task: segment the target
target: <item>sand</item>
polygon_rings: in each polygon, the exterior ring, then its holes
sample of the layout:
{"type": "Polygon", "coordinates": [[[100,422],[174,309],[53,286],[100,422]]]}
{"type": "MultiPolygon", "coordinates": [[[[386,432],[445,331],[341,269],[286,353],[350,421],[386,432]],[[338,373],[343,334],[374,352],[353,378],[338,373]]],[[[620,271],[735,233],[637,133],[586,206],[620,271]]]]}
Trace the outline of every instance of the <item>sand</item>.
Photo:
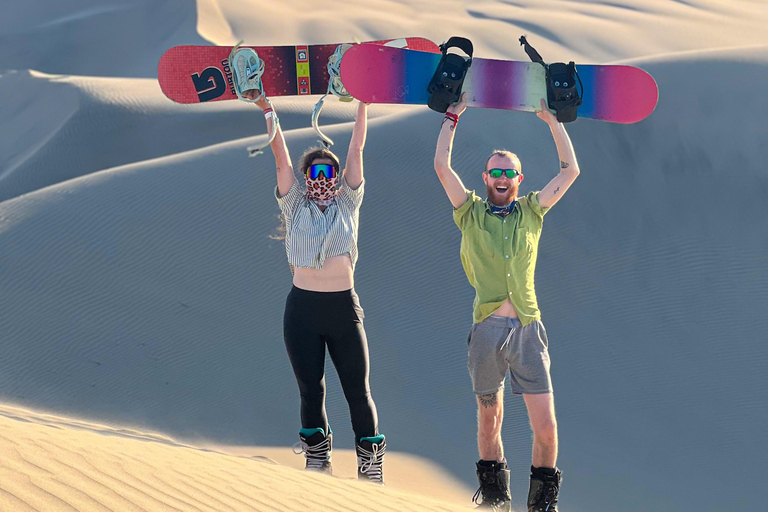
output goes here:
{"type": "MultiPolygon", "coordinates": [[[[768,326],[768,174],[765,170],[768,64],[767,10],[763,1],[386,1],[121,1],[73,1],[7,5],[0,21],[0,426],[0,510],[363,510],[448,510],[469,504],[476,485],[475,405],[465,364],[473,295],[458,258],[459,238],[448,201],[431,167],[440,116],[424,107],[372,106],[365,154],[366,194],[362,209],[356,288],[363,305],[372,361],[371,386],[390,453],[384,490],[356,485],[348,411],[334,369],[328,364],[328,412],[334,431],[340,479],[328,479],[295,470],[302,462],[290,452],[299,428],[298,392],[282,342],[282,310],[291,281],[283,246],[269,237],[278,226],[273,156],[247,157],[245,147],[264,140],[264,120],[254,107],[236,101],[205,105],[177,105],[164,98],[156,81],[157,60],[168,47],[181,44],[295,44],[419,35],[439,42],[455,34],[472,38],[477,57],[526,59],[516,40],[523,32],[547,60],[632,64],[651,72],[660,86],[659,106],[647,120],[627,127],[581,119],[568,126],[583,173],[545,220],[537,269],[537,293],[550,340],[563,472],[562,509],[569,512],[760,509],[758,490],[768,473],[768,452],[760,442],[768,424],[767,336],[768,326]]],[[[466,185],[483,193],[479,169],[490,150],[508,147],[520,156],[526,176],[521,192],[540,189],[558,170],[555,148],[545,124],[530,114],[469,109],[458,125],[453,163],[466,185]]],[[[532,441],[522,401],[508,395],[502,435],[512,473],[513,504],[523,509],[532,441]]],[[[309,124],[315,97],[275,99],[293,159],[318,141],[309,124]]],[[[343,162],[356,107],[330,100],[323,111],[323,124],[343,162]]]]}

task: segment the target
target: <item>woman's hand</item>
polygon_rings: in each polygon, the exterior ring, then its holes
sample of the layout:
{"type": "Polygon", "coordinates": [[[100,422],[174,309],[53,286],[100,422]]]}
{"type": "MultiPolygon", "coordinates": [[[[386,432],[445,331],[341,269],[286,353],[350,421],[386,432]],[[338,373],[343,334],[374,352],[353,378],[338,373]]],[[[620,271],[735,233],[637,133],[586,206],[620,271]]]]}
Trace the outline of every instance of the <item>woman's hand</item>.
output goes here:
{"type": "Polygon", "coordinates": [[[266,108],[271,108],[267,98],[265,94],[261,94],[256,90],[248,90],[242,95],[251,100],[258,98],[254,103],[258,106],[263,110],[268,109],[266,108]]]}

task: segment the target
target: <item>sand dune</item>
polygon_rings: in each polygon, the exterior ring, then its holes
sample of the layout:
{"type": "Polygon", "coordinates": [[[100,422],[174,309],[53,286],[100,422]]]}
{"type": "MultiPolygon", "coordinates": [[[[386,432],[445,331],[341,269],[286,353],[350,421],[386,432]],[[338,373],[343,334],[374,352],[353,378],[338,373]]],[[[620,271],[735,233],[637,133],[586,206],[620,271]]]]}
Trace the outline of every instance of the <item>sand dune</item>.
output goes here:
{"type": "MultiPolygon", "coordinates": [[[[10,71],[0,75],[0,95],[8,99],[0,108],[0,113],[12,129],[0,141],[0,152],[6,157],[0,173],[0,201],[84,175],[125,164],[174,154],[234,139],[265,132],[266,126],[255,107],[236,101],[189,106],[174,104],[162,95],[156,80],[48,75],[34,71],[10,71]]],[[[282,125],[287,130],[309,126],[311,107],[319,98],[275,98],[282,125]]],[[[325,101],[320,121],[323,126],[354,120],[354,106],[330,99],[325,101]]],[[[378,106],[371,109],[370,117],[374,118],[402,111],[403,106],[378,106]]]]}
{"type": "MultiPolygon", "coordinates": [[[[469,508],[399,490],[396,483],[381,488],[348,479],[331,478],[284,467],[262,455],[240,456],[180,444],[167,437],[53,416],[7,406],[0,407],[0,509],[7,511],[64,511],[79,510],[162,511],[304,511],[308,510],[341,511],[457,511],[469,508]]],[[[432,474],[420,472],[402,477],[419,480],[420,487],[445,486],[444,482],[430,481],[432,474]]],[[[419,464],[413,457],[402,467],[411,468],[419,464]]]]}
{"type": "MultiPolygon", "coordinates": [[[[166,101],[153,78],[159,57],[170,45],[216,43],[291,44],[418,35],[440,41],[455,33],[470,36],[480,57],[525,58],[515,39],[524,32],[546,58],[638,64],[657,78],[660,103],[649,119],[629,127],[582,120],[569,126],[583,175],[546,218],[537,272],[537,291],[550,338],[561,441],[562,509],[573,512],[760,509],[758,488],[768,474],[759,442],[768,424],[768,382],[765,376],[768,297],[768,181],[763,158],[768,101],[761,88],[768,80],[767,12],[762,1],[623,1],[351,2],[177,1],[104,3],[81,0],[65,3],[18,3],[0,19],[0,343],[0,401],[60,415],[56,417],[4,405],[0,410],[0,509],[157,510],[300,510],[317,506],[293,485],[300,478],[341,511],[375,504],[375,510],[450,510],[398,490],[426,494],[439,484],[403,485],[434,469],[462,505],[474,490],[475,407],[465,366],[472,297],[458,258],[459,235],[431,165],[440,115],[419,107],[373,107],[365,155],[366,179],[356,284],[364,309],[372,359],[372,390],[391,451],[392,488],[381,491],[346,481],[354,472],[348,411],[333,368],[328,364],[328,409],[343,470],[331,483],[286,467],[298,463],[288,448],[298,438],[298,394],[281,338],[282,305],[291,282],[282,244],[269,238],[277,226],[272,155],[249,159],[244,148],[263,139],[263,121],[252,107],[235,102],[185,106],[166,101]],[[246,458],[262,454],[282,464],[272,465],[246,458]]],[[[453,164],[469,187],[482,189],[478,168],[491,149],[506,147],[519,153],[525,173],[523,192],[540,188],[558,171],[555,149],[545,125],[529,114],[469,109],[458,127],[453,164]]],[[[521,400],[508,398],[503,434],[512,473],[514,505],[521,506],[527,491],[530,434],[521,400]]],[[[318,141],[308,122],[314,99],[279,98],[276,104],[293,158],[318,141]]],[[[322,119],[343,161],[355,106],[329,101],[322,119]]]]}
{"type": "Polygon", "coordinates": [[[745,0],[732,1],[706,0],[681,1],[653,0],[634,2],[630,0],[602,1],[532,0],[465,2],[456,0],[407,2],[392,0],[379,0],[360,3],[351,0],[333,1],[295,1],[285,4],[252,0],[237,2],[207,0],[197,4],[208,12],[217,6],[216,24],[209,27],[205,34],[214,44],[229,44],[234,40],[268,40],[278,44],[293,44],[297,40],[313,43],[328,42],[328,35],[364,40],[406,35],[417,35],[441,42],[451,35],[463,35],[472,38],[477,55],[492,58],[526,59],[516,40],[524,32],[544,55],[556,59],[577,59],[600,63],[620,59],[687,50],[729,47],[768,42],[764,29],[768,16],[762,2],[745,0]],[[286,17],[291,23],[273,23],[286,17]]]}

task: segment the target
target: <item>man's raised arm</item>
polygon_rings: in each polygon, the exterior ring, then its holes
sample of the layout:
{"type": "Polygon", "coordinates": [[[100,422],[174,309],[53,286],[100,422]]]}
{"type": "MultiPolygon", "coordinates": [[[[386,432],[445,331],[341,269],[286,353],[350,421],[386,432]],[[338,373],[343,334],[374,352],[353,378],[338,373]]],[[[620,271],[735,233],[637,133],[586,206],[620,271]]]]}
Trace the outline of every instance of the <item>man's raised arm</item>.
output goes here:
{"type": "Polygon", "coordinates": [[[547,184],[541,191],[539,195],[539,203],[541,207],[548,208],[556,204],[576,179],[580,173],[573,146],[563,124],[558,122],[555,115],[549,111],[543,98],[541,104],[542,110],[536,115],[548,124],[556,145],[560,162],[560,173],[547,184]]]}
{"type": "Polygon", "coordinates": [[[438,176],[454,208],[456,209],[462,206],[467,200],[467,192],[461,180],[451,166],[451,156],[455,130],[458,121],[458,117],[463,113],[466,108],[466,93],[464,93],[457,104],[449,106],[441,126],[435,153],[434,166],[438,176]]]}

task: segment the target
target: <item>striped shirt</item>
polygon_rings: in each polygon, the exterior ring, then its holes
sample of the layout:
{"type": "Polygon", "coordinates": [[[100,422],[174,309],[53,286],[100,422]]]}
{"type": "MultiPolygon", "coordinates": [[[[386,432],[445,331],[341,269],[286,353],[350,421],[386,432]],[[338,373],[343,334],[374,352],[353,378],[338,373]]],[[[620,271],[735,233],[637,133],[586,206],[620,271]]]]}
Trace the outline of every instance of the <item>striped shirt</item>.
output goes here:
{"type": "Polygon", "coordinates": [[[356,189],[352,189],[342,175],[341,186],[335,200],[322,212],[315,203],[307,198],[305,190],[296,180],[285,196],[280,197],[277,186],[275,190],[275,196],[285,219],[286,234],[285,243],[286,251],[291,270],[295,267],[321,269],[325,260],[332,257],[349,253],[353,268],[357,260],[357,246],[359,219],[359,211],[364,193],[364,182],[356,189]]]}

